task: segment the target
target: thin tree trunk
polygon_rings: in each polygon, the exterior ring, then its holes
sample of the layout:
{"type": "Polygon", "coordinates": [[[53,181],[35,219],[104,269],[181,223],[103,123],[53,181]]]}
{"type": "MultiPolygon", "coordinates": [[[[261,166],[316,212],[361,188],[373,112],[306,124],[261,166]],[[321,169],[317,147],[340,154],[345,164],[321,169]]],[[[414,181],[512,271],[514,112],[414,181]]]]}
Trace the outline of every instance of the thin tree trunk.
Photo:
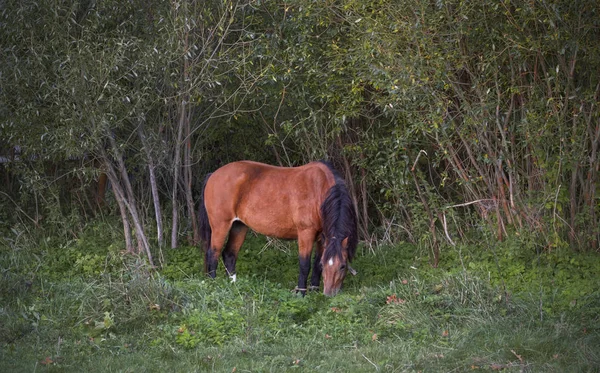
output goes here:
{"type": "Polygon", "coordinates": [[[160,201],[158,193],[158,188],[156,180],[155,169],[154,164],[151,159],[148,166],[149,170],[149,175],[151,186],[151,190],[153,198],[153,203],[155,212],[155,216],[157,227],[157,238],[159,246],[160,247],[164,246],[164,231],[162,221],[162,214],[160,205],[160,201]]]}
{"type": "Polygon", "coordinates": [[[188,216],[191,221],[192,227],[192,245],[198,245],[200,241],[200,233],[198,223],[196,219],[195,206],[192,191],[192,170],[191,166],[192,162],[191,155],[191,141],[190,120],[189,122],[190,113],[188,113],[185,122],[185,128],[186,136],[184,156],[183,167],[185,184],[184,185],[188,212],[188,216]]]}
{"type": "Polygon", "coordinates": [[[155,173],[155,163],[150,150],[144,131],[143,123],[140,123],[138,130],[139,136],[147,156],[148,164],[149,176],[154,207],[157,230],[157,238],[159,247],[163,247],[164,243],[164,237],[162,219],[162,214],[160,206],[160,202],[157,185],[155,173]]]}
{"type": "Polygon", "coordinates": [[[600,122],[596,121],[595,127],[592,123],[593,113],[593,108],[599,97],[600,93],[600,83],[596,87],[593,101],[591,105],[588,117],[586,119],[591,145],[591,150],[589,158],[590,163],[588,177],[589,188],[590,192],[589,205],[591,220],[590,228],[589,229],[593,239],[591,245],[592,250],[599,251],[598,243],[600,232],[598,232],[598,224],[596,214],[597,203],[595,198],[597,177],[600,170],[600,163],[597,156],[598,148],[600,144],[600,122]]]}
{"type": "Polygon", "coordinates": [[[108,179],[106,173],[102,172],[101,172],[99,176],[97,187],[96,198],[96,206],[99,207],[103,207],[105,204],[105,196],[107,183],[108,179]]]}
{"type": "MultiPolygon", "coordinates": [[[[152,255],[150,250],[150,246],[148,242],[137,210],[134,193],[126,169],[125,164],[113,137],[109,134],[108,138],[116,158],[117,162],[118,170],[121,176],[120,184],[119,182],[119,178],[113,167],[107,167],[108,176],[114,186],[114,191],[120,195],[120,197],[128,210],[133,221],[135,228],[136,237],[138,241],[138,246],[140,250],[145,252],[148,258],[150,265],[154,266],[152,255]],[[125,188],[120,187],[121,183],[124,184],[125,188]]],[[[109,157],[105,154],[104,156],[107,160],[108,163],[109,157]]],[[[108,166],[111,166],[109,162],[108,166]]]]}
{"type": "MultiPolygon", "coordinates": [[[[487,186],[489,192],[491,193],[493,190],[492,186],[487,174],[485,174],[479,166],[479,164],[474,156],[470,145],[464,138],[458,130],[457,134],[462,144],[466,151],[470,161],[470,163],[476,170],[478,174],[487,186]]],[[[452,153],[455,154],[455,152],[452,153]]]]}
{"type": "MultiPolygon", "coordinates": [[[[125,241],[126,249],[127,252],[132,253],[134,252],[133,246],[133,242],[131,232],[131,227],[128,216],[128,213],[122,198],[122,194],[116,190],[119,186],[116,180],[111,180],[111,186],[117,202],[119,209],[123,225],[125,241]]],[[[105,163],[105,167],[110,168],[112,166],[106,158],[105,163]]],[[[104,175],[108,178],[107,174],[105,172],[104,175]]]]}
{"type": "MultiPolygon", "coordinates": [[[[130,212],[135,225],[137,219],[139,221],[139,214],[137,210],[135,195],[132,188],[123,158],[119,151],[114,138],[110,135],[109,140],[116,157],[118,170],[121,177],[121,181],[124,186],[124,194],[123,199],[130,212]]],[[[136,225],[136,236],[138,239],[139,252],[145,251],[151,258],[150,249],[141,223],[138,228],[136,225]]]]}
{"type": "Polygon", "coordinates": [[[138,240],[138,245],[147,256],[150,265],[154,267],[153,258],[150,250],[150,246],[145,235],[143,227],[139,218],[139,215],[132,199],[128,200],[126,196],[127,192],[121,187],[118,177],[113,168],[109,166],[108,172],[108,176],[112,183],[116,198],[121,200],[123,204],[126,208],[133,221],[136,231],[136,236],[138,240]]]}
{"type": "MultiPolygon", "coordinates": [[[[181,148],[182,144],[184,127],[188,119],[186,115],[187,105],[187,94],[181,95],[180,113],[177,134],[177,139],[175,144],[173,185],[172,196],[172,221],[171,244],[171,248],[175,248],[178,246],[179,216],[178,199],[177,201],[180,180],[181,156],[181,148]]],[[[187,54],[188,52],[188,43],[189,31],[186,30],[185,34],[183,37],[183,56],[184,62],[183,67],[182,86],[184,90],[188,83],[188,73],[189,63],[187,54]]]]}
{"type": "Polygon", "coordinates": [[[590,163],[587,175],[588,197],[586,201],[588,205],[591,223],[588,228],[589,236],[593,238],[590,246],[595,250],[598,250],[598,236],[596,220],[596,212],[597,204],[595,195],[596,191],[596,181],[599,168],[599,164],[597,158],[597,153],[600,137],[600,125],[596,125],[596,129],[593,129],[589,126],[591,149],[589,157],[589,163],[590,163]]]}
{"type": "Polygon", "coordinates": [[[434,256],[432,266],[437,268],[439,261],[439,247],[436,233],[435,224],[435,218],[433,214],[426,198],[421,191],[415,169],[419,157],[418,156],[414,164],[410,170],[412,175],[419,198],[423,204],[425,210],[428,216],[429,220],[429,227],[433,242],[433,254],[434,256]]]}
{"type": "Polygon", "coordinates": [[[178,211],[178,201],[177,203],[179,184],[179,175],[181,159],[181,145],[183,130],[183,124],[185,120],[185,101],[183,100],[181,104],[180,113],[180,117],[177,134],[177,139],[175,144],[174,167],[173,185],[172,196],[172,221],[171,244],[171,248],[176,248],[178,245],[178,220],[179,216],[178,211]]]}
{"type": "MultiPolygon", "coordinates": [[[[577,176],[579,168],[580,162],[581,161],[577,160],[572,162],[571,178],[570,183],[569,189],[570,199],[570,222],[569,237],[570,245],[574,248],[578,246],[576,240],[577,237],[576,230],[577,200],[578,200],[577,191],[577,176]]],[[[572,143],[573,145],[577,144],[577,117],[573,115],[572,138],[572,143]]]]}
{"type": "MultiPolygon", "coordinates": [[[[361,183],[360,181],[361,187],[362,207],[363,221],[363,225],[364,235],[365,239],[370,239],[368,232],[369,223],[368,216],[368,197],[367,186],[366,177],[367,179],[366,170],[362,167],[360,168],[361,176],[361,183]]],[[[361,152],[361,157],[365,157],[364,156],[361,152]]]]}

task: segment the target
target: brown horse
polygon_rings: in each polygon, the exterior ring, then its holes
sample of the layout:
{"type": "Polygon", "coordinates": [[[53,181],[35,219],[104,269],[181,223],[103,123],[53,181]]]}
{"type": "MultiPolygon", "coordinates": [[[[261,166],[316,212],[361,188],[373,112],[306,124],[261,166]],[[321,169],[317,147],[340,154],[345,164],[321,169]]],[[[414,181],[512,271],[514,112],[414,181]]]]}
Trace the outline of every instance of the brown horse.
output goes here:
{"type": "Polygon", "coordinates": [[[305,295],[313,243],[317,242],[311,279],[311,288],[319,289],[321,274],[324,281],[324,294],[330,296],[338,293],[349,267],[349,262],[354,256],[358,240],[355,210],[344,182],[337,172],[327,162],[313,162],[300,167],[277,167],[250,161],[240,161],[225,165],[206,177],[199,216],[202,239],[206,243],[205,270],[211,277],[215,277],[221,251],[227,273],[235,281],[235,267],[238,253],[249,228],[266,236],[298,240],[300,268],[297,290],[305,295]]]}

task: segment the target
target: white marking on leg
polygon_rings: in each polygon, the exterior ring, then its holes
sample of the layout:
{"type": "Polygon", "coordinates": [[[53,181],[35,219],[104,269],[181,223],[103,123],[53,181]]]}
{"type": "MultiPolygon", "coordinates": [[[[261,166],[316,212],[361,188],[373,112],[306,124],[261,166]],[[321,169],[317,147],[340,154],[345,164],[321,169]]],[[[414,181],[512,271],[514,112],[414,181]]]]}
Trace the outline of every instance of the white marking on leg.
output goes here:
{"type": "Polygon", "coordinates": [[[234,275],[229,276],[231,280],[231,282],[236,282],[236,274],[232,274],[234,275]]]}
{"type": "Polygon", "coordinates": [[[331,257],[328,262],[328,264],[329,266],[333,266],[333,260],[331,257]]]}

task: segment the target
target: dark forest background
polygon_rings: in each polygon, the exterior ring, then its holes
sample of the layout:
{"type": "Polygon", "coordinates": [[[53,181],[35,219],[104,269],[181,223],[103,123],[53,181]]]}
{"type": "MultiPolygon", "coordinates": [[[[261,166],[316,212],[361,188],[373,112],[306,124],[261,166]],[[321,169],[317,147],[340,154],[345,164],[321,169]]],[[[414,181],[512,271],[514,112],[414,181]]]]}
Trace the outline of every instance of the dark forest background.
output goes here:
{"type": "Polygon", "coordinates": [[[124,249],[145,254],[154,264],[161,264],[163,248],[199,243],[195,213],[204,175],[229,162],[246,158],[286,167],[321,159],[330,159],[346,179],[358,214],[361,240],[374,251],[379,243],[410,242],[431,248],[431,263],[438,263],[441,248],[468,241],[487,242],[515,237],[540,252],[556,250],[599,251],[599,232],[600,48],[600,4],[596,1],[485,1],[380,0],[358,1],[212,1],[1,1],[0,5],[0,219],[5,237],[36,233],[75,238],[97,217],[117,217],[123,228],[124,249]]]}

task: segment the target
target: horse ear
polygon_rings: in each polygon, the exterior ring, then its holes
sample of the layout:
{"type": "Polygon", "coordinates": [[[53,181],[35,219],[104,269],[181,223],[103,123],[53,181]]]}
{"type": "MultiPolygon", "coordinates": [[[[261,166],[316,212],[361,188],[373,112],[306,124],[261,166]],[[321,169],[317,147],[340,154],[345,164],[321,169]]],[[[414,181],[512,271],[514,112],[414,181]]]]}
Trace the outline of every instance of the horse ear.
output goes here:
{"type": "Polygon", "coordinates": [[[342,247],[342,248],[347,249],[348,247],[348,237],[347,237],[343,239],[341,243],[342,247]]]}

